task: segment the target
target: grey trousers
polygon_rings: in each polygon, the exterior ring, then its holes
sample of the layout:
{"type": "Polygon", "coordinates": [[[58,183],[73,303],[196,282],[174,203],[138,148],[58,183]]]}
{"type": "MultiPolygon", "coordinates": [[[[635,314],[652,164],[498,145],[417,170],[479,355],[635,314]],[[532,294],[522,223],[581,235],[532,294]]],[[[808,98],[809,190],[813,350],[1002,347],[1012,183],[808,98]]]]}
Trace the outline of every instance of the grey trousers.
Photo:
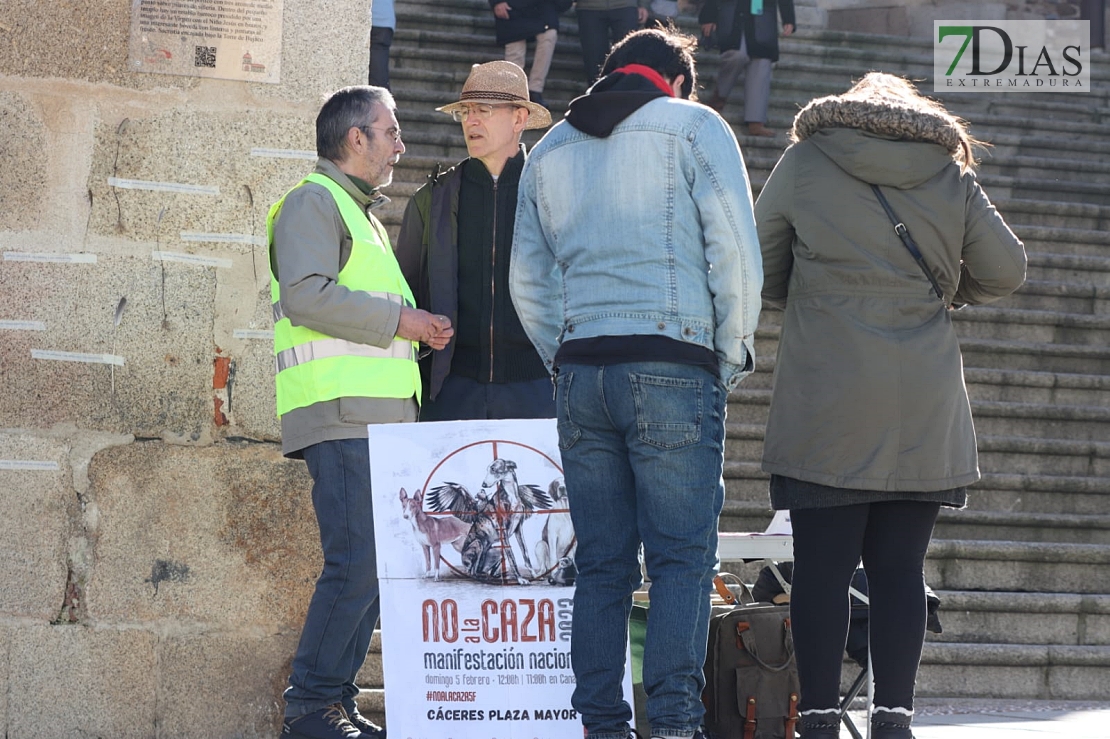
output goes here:
{"type": "MultiPolygon", "coordinates": [[[[559,32],[555,29],[549,29],[535,36],[536,45],[528,84],[530,90],[539,93],[543,92],[546,80],[552,61],[559,32]]],[[[505,59],[516,64],[523,69],[525,68],[527,40],[519,40],[505,45],[505,59]]]]}
{"type": "Polygon", "coordinates": [[[716,92],[721,99],[727,99],[742,72],[746,72],[744,88],[745,92],[744,119],[745,123],[766,123],[772,73],[772,62],[768,59],[752,59],[747,54],[745,41],[743,39],[739,49],[726,51],[721,54],[721,62],[718,74],[716,92]]]}

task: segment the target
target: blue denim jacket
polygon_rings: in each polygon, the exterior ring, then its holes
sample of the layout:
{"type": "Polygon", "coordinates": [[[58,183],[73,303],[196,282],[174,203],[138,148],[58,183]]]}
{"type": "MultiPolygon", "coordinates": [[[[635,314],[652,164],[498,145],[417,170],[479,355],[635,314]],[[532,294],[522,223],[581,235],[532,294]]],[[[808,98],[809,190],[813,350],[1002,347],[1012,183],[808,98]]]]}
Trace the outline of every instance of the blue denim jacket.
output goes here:
{"type": "Polygon", "coordinates": [[[659,98],[642,106],[618,124],[607,138],[592,137],[564,121],[554,126],[534,148],[521,175],[510,271],[510,293],[522,324],[549,369],[562,340],[633,334],[661,335],[714,349],[721,366],[721,379],[730,389],[754,368],[754,335],[759,313],[763,272],[747,172],[734,135],[722,118],[706,106],[674,98],[659,98]]]}

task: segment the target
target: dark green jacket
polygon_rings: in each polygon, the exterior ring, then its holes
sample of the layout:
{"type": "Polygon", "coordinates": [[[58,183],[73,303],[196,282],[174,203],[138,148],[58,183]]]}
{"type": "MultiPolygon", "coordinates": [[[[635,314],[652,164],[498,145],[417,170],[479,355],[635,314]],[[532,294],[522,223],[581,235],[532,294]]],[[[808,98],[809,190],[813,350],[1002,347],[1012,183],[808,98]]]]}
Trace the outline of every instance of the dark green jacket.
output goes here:
{"type": "Polygon", "coordinates": [[[765,272],[764,304],[784,310],[762,466],[771,473],[837,488],[908,492],[947,490],[979,480],[975,435],[953,318],[898,237],[869,185],[878,184],[900,220],[904,222],[950,302],[979,306],[1012,293],[1024,280],[1027,260],[1022,244],[1007,226],[971,172],[962,172],[952,155],[952,124],[940,116],[838,98],[823,98],[800,112],[794,126],[803,138],[784,153],[759,196],[755,210],[765,272]]]}

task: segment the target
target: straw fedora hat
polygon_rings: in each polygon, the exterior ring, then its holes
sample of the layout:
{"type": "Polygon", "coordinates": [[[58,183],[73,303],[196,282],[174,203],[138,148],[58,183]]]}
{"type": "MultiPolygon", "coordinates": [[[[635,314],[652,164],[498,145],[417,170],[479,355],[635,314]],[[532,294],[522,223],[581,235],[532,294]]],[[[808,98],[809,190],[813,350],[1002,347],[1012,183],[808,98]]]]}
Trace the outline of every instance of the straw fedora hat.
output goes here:
{"type": "Polygon", "coordinates": [[[530,112],[525,127],[529,129],[545,128],[551,124],[551,113],[544,107],[529,100],[528,80],[523,70],[514,63],[502,60],[473,65],[463,88],[459,101],[435,109],[449,115],[455,111],[465,108],[467,104],[485,104],[494,105],[510,103],[525,108],[530,112]]]}

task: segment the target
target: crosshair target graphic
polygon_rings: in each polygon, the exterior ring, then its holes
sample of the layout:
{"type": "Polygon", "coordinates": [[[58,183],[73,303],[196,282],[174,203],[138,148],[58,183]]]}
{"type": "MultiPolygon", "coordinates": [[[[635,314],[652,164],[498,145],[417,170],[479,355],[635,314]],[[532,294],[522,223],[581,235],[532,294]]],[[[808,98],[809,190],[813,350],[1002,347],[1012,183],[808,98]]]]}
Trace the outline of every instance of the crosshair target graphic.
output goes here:
{"type": "Polygon", "coordinates": [[[445,456],[424,480],[422,511],[429,517],[452,518],[464,524],[453,531],[466,530],[439,551],[440,561],[459,577],[487,584],[506,585],[524,585],[538,581],[568,585],[573,584],[575,575],[574,556],[576,546],[561,469],[553,459],[532,446],[506,440],[486,440],[465,445],[445,456]]]}

